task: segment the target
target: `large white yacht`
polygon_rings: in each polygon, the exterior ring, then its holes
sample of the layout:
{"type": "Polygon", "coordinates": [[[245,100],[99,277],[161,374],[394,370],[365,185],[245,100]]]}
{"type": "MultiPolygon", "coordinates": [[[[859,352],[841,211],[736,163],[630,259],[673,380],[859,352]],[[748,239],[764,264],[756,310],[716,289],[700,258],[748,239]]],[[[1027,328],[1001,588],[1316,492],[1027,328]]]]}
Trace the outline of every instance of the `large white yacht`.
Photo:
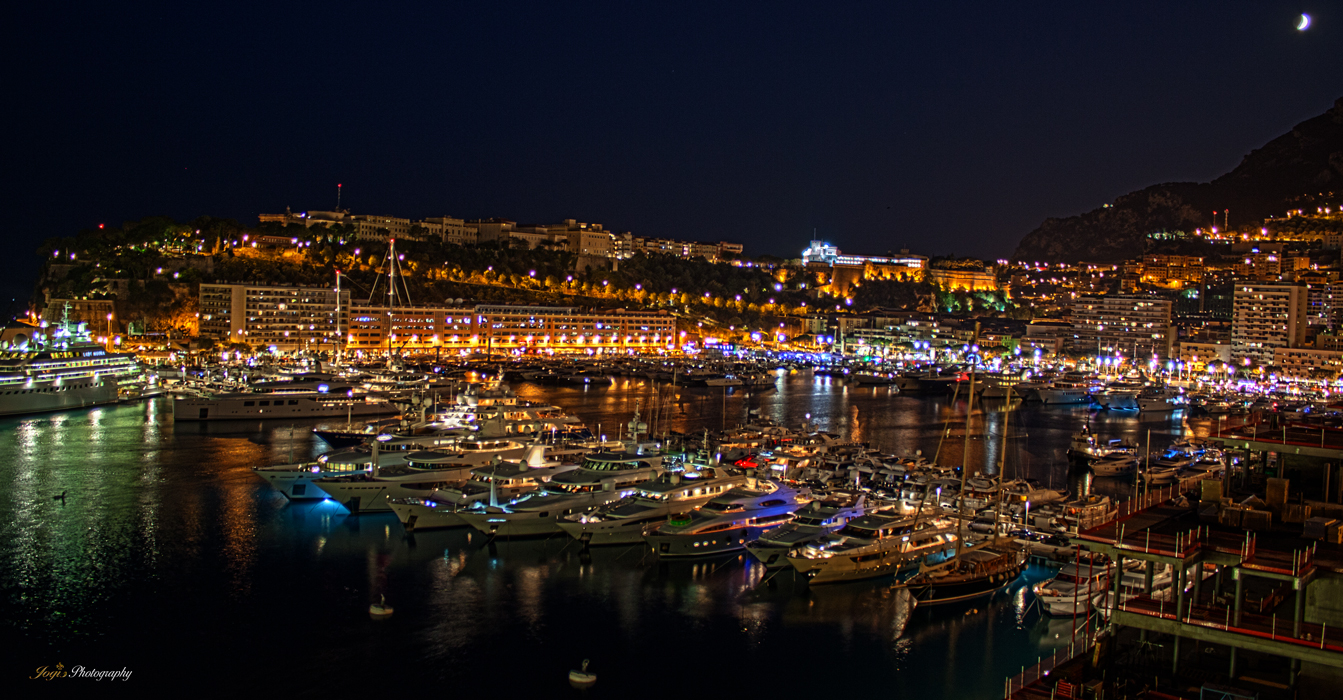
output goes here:
{"type": "Polygon", "coordinates": [[[579,467],[556,476],[539,489],[525,495],[506,505],[478,507],[460,513],[460,517],[470,526],[484,533],[515,537],[543,535],[559,532],[558,522],[563,517],[623,498],[635,492],[636,485],[653,478],[663,471],[662,456],[603,452],[586,455],[579,467]]]}
{"type": "Polygon", "coordinates": [[[293,392],[277,391],[261,393],[228,393],[209,396],[180,396],[172,403],[174,421],[206,421],[252,419],[279,419],[376,416],[397,413],[398,409],[384,398],[366,394],[348,393],[336,394],[320,391],[293,392]]]}
{"type": "Polygon", "coordinates": [[[811,583],[817,584],[856,580],[906,572],[917,568],[922,563],[940,561],[955,550],[957,537],[955,525],[936,518],[907,517],[891,514],[876,513],[855,519],[837,531],[795,550],[788,555],[788,562],[811,583]]]}
{"type": "Polygon", "coordinates": [[[314,483],[352,513],[390,511],[389,498],[411,497],[467,479],[473,469],[495,460],[521,456],[528,447],[517,441],[502,439],[471,439],[458,442],[456,453],[438,452],[412,452],[406,455],[404,464],[377,468],[372,473],[319,479],[314,483]]]}
{"type": "Polygon", "coordinates": [[[639,484],[632,497],[581,513],[566,515],[557,526],[579,541],[591,545],[635,544],[644,541],[644,535],[651,527],[666,521],[669,517],[688,512],[737,487],[748,483],[746,474],[720,466],[691,465],[681,472],[666,473],[656,479],[639,484]]]}
{"type": "Polygon", "coordinates": [[[757,538],[761,533],[791,520],[795,511],[811,500],[794,488],[770,481],[754,480],[753,484],[735,488],[686,514],[672,517],[649,532],[644,538],[661,557],[682,557],[711,555],[743,549],[747,541],[757,538]]]}
{"type": "Polygon", "coordinates": [[[91,341],[84,323],[72,324],[67,321],[62,323],[45,339],[39,336],[0,352],[0,416],[55,411],[113,403],[122,398],[123,385],[129,385],[139,377],[140,371],[133,353],[115,352],[91,341]]]}
{"type": "Polygon", "coordinates": [[[321,455],[312,462],[285,464],[266,467],[253,467],[254,473],[291,500],[319,500],[331,497],[316,482],[321,479],[366,475],[372,471],[374,460],[378,462],[379,467],[388,467],[405,464],[405,452],[378,452],[369,445],[339,450],[321,455]]]}
{"type": "Polygon", "coordinates": [[[1048,387],[1037,389],[1038,396],[1044,404],[1079,404],[1090,403],[1092,399],[1091,390],[1091,382],[1081,373],[1073,373],[1069,372],[1062,378],[1056,380],[1048,387]]]}
{"type": "Polygon", "coordinates": [[[386,499],[385,503],[396,515],[408,531],[461,526],[466,524],[460,514],[480,502],[493,507],[512,502],[521,496],[533,492],[555,476],[576,468],[578,464],[546,460],[544,452],[534,450],[521,462],[499,461],[471,470],[469,479],[456,485],[441,486],[422,496],[408,496],[386,499]]]}

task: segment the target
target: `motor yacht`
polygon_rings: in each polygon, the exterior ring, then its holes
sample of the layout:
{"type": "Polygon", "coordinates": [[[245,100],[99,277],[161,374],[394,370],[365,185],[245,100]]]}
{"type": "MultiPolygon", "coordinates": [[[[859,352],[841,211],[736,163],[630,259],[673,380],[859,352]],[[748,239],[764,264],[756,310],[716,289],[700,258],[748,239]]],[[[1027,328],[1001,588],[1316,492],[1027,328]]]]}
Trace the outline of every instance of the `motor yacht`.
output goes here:
{"type": "Polygon", "coordinates": [[[821,537],[789,552],[787,560],[811,585],[864,579],[910,571],[925,563],[937,563],[955,550],[957,539],[956,527],[949,521],[936,516],[912,517],[877,512],[857,518],[835,532],[821,537]]]}
{"type": "Polygon", "coordinates": [[[1063,378],[1054,381],[1050,386],[1037,389],[1038,394],[1042,402],[1049,405],[1068,404],[1085,404],[1091,402],[1091,383],[1082,376],[1075,373],[1070,373],[1063,378]]]}
{"type": "Polygon", "coordinates": [[[681,557],[709,555],[741,550],[747,541],[757,538],[761,533],[791,520],[795,511],[811,501],[806,495],[794,488],[771,481],[755,479],[707,502],[699,509],[673,517],[653,528],[644,538],[661,557],[681,557]]]}
{"type": "Polygon", "coordinates": [[[634,493],[628,498],[580,513],[564,516],[557,526],[576,540],[591,545],[631,544],[643,542],[645,533],[671,518],[689,512],[737,487],[746,485],[751,479],[740,471],[719,466],[691,465],[683,472],[670,472],[638,485],[634,493]]]}
{"type": "MultiPolygon", "coordinates": [[[[454,452],[429,451],[407,453],[404,463],[385,467],[381,465],[370,473],[319,479],[315,483],[333,499],[346,507],[351,513],[384,512],[390,509],[389,498],[412,497],[467,479],[472,470],[493,460],[500,461],[506,458],[522,456],[530,447],[514,440],[498,439],[469,439],[458,442],[454,452]]],[[[543,455],[548,445],[534,444],[532,448],[535,454],[543,455]]]]}
{"type": "Polygon", "coordinates": [[[1066,616],[1085,615],[1095,595],[1106,590],[1109,584],[1109,571],[1105,565],[1097,565],[1092,562],[1074,562],[1063,567],[1054,578],[1037,583],[1033,588],[1043,610],[1047,615],[1066,616]]]}
{"type": "Polygon", "coordinates": [[[746,544],[746,550],[768,568],[789,566],[788,554],[791,549],[804,545],[838,529],[871,510],[866,504],[866,493],[851,491],[833,491],[796,512],[793,521],[765,532],[758,538],[746,544]]]}
{"type": "Polygon", "coordinates": [[[856,384],[866,386],[886,386],[897,384],[895,376],[889,373],[867,372],[855,372],[849,376],[849,380],[856,384]]]}
{"type": "Polygon", "coordinates": [[[172,404],[174,421],[208,421],[250,419],[274,419],[319,418],[345,416],[373,416],[397,413],[396,407],[383,397],[371,394],[331,394],[324,392],[275,392],[232,393],[209,396],[179,396],[172,404]]]}
{"type": "Polygon", "coordinates": [[[1130,474],[1137,468],[1139,461],[1137,456],[1129,452],[1118,451],[1091,461],[1089,467],[1096,477],[1114,477],[1130,474]]]}
{"type": "Polygon", "coordinates": [[[1177,390],[1166,388],[1158,388],[1145,391],[1138,396],[1139,410],[1145,414],[1171,413],[1182,410],[1188,406],[1188,399],[1177,390]]]}
{"type": "Polygon", "coordinates": [[[497,460],[486,466],[475,467],[465,482],[437,486],[426,494],[383,499],[389,509],[394,512],[408,531],[461,526],[466,524],[460,514],[479,503],[492,507],[509,503],[526,494],[533,492],[555,476],[578,467],[578,463],[565,463],[548,460],[534,452],[531,459],[516,462],[497,460]]]}
{"type": "Polygon", "coordinates": [[[546,535],[561,531],[558,524],[564,516],[583,512],[591,508],[624,498],[636,492],[638,485],[654,478],[663,471],[662,456],[604,452],[584,455],[579,467],[555,476],[539,489],[520,497],[506,505],[478,507],[459,513],[466,524],[484,533],[515,537],[546,535]]]}
{"type": "Polygon", "coordinates": [[[373,467],[373,461],[378,460],[383,467],[404,463],[404,455],[395,453],[391,454],[379,453],[368,447],[347,449],[321,455],[315,461],[253,468],[254,473],[291,500],[319,500],[331,497],[316,482],[321,479],[356,476],[370,473],[373,467]]]}
{"type": "Polygon", "coordinates": [[[1066,454],[1070,459],[1084,462],[1090,460],[1100,458],[1117,451],[1129,449],[1123,441],[1119,439],[1104,440],[1090,431],[1089,423],[1079,431],[1073,434],[1066,454]]]}

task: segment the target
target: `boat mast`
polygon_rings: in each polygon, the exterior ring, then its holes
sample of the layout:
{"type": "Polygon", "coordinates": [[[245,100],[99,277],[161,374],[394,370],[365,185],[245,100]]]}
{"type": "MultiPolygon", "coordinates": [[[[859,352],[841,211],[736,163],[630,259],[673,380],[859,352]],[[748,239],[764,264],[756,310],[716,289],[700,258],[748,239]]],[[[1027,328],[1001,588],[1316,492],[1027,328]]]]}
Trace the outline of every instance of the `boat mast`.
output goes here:
{"type": "Polygon", "coordinates": [[[958,509],[958,533],[955,556],[959,558],[963,545],[964,537],[965,499],[964,495],[969,467],[969,458],[971,434],[971,426],[974,408],[977,355],[977,346],[980,330],[980,323],[976,322],[971,344],[971,360],[969,394],[963,453],[963,461],[958,496],[959,500],[958,509]]]}
{"type": "Polygon", "coordinates": [[[395,268],[396,262],[395,239],[391,237],[389,241],[388,262],[388,276],[389,280],[388,291],[388,323],[386,336],[387,340],[387,351],[389,367],[391,367],[392,355],[392,336],[394,332],[394,311],[396,296],[396,285],[395,268]]]}
{"type": "Polygon", "coordinates": [[[342,358],[341,346],[343,338],[343,333],[341,329],[341,271],[336,268],[336,316],[335,320],[336,330],[335,346],[336,356],[338,363],[342,358]]]}

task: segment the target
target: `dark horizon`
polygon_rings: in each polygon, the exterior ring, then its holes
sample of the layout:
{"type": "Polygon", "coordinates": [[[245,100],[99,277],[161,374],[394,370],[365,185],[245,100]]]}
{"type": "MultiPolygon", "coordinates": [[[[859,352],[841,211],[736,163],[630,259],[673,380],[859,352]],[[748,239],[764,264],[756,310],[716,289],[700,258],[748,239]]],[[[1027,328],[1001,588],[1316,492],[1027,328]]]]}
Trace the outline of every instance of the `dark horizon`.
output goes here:
{"type": "Polygon", "coordinates": [[[334,208],[337,182],[344,185],[341,206],[355,212],[410,217],[506,218],[534,224],[575,218],[638,235],[742,242],[748,255],[797,256],[814,234],[850,252],[875,254],[904,247],[923,254],[1004,258],[1042,219],[1080,213],[1159,181],[1208,181],[1234,168],[1245,154],[1328,109],[1343,91],[1338,11],[1280,3],[1140,3],[1114,8],[964,2],[912,8],[869,5],[830,10],[801,5],[684,8],[610,5],[366,10],[355,5],[214,7],[170,5],[92,8],[72,17],[40,4],[19,9],[9,31],[11,165],[5,185],[12,209],[0,236],[14,249],[2,268],[12,297],[25,297],[42,261],[30,253],[46,238],[161,214],[182,220],[210,214],[254,224],[258,213],[334,208]],[[1293,28],[1302,10],[1315,17],[1306,33],[1293,28]]]}

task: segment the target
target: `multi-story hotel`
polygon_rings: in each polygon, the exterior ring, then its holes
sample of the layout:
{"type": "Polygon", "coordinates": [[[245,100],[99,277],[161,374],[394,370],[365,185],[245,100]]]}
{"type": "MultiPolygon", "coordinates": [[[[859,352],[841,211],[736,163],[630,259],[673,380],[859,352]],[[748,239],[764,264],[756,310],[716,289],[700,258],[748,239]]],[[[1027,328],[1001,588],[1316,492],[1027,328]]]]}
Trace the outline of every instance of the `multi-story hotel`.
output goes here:
{"type": "Polygon", "coordinates": [[[1236,362],[1247,358],[1262,364],[1273,363],[1275,349],[1300,347],[1304,342],[1306,326],[1307,293],[1305,287],[1285,284],[1239,284],[1235,288],[1232,329],[1232,357],[1236,362]]]}
{"type": "Polygon", "coordinates": [[[200,332],[203,337],[210,337],[223,342],[243,342],[258,348],[273,346],[280,350],[313,349],[333,349],[346,330],[345,316],[350,304],[349,291],[343,290],[338,294],[334,289],[275,285],[265,286],[202,283],[200,287],[200,332]]]}
{"type": "Polygon", "coordinates": [[[1172,338],[1172,301],[1150,296],[1121,295],[1087,296],[1079,297],[1073,308],[1071,345],[1078,350],[1103,354],[1121,354],[1131,357],[1157,355],[1170,357],[1172,338]]]}
{"type": "Polygon", "coordinates": [[[675,317],[665,311],[587,310],[581,308],[485,304],[395,307],[350,302],[349,291],[342,291],[338,310],[335,290],[320,288],[201,284],[201,335],[223,341],[245,342],[256,347],[275,346],[276,350],[333,349],[339,336],[341,349],[374,353],[388,351],[529,351],[588,354],[669,349],[677,344],[675,317]]]}

